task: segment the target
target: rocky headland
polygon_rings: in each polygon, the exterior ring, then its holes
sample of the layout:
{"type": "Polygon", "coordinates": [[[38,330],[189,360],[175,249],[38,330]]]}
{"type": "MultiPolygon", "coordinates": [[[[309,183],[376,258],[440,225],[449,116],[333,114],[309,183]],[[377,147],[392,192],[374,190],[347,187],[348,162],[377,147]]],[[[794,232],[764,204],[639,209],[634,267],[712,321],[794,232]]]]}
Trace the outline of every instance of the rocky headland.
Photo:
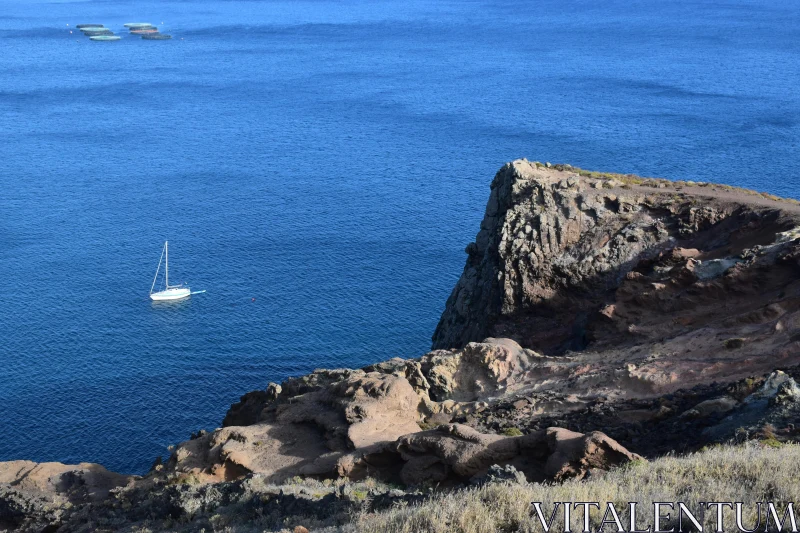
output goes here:
{"type": "Polygon", "coordinates": [[[466,246],[467,262],[433,336],[433,351],[415,358],[387,360],[361,369],[321,370],[246,394],[230,408],[219,429],[198,432],[176,446],[167,460],[157,460],[146,476],[121,476],[96,465],[37,464],[24,461],[0,462],[0,530],[39,531],[243,531],[328,529],[356,530],[353,514],[419,503],[438,493],[510,479],[531,483],[594,479],[619,465],[699,450],[713,444],[756,440],[774,447],[798,439],[800,429],[800,279],[800,207],[797,202],[719,185],[586,172],[566,165],[546,165],[520,160],[505,165],[495,176],[485,214],[475,241],[466,246]]]}

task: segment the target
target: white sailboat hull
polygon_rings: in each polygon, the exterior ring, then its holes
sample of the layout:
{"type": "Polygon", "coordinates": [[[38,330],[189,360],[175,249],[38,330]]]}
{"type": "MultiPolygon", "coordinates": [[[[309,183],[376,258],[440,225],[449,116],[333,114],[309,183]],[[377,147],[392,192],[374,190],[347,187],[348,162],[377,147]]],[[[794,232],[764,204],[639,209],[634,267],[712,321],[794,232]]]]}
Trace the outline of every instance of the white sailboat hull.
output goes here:
{"type": "Polygon", "coordinates": [[[191,294],[191,290],[187,287],[180,287],[178,288],[171,288],[150,294],[150,298],[154,301],[161,301],[178,300],[189,297],[191,294]]]}

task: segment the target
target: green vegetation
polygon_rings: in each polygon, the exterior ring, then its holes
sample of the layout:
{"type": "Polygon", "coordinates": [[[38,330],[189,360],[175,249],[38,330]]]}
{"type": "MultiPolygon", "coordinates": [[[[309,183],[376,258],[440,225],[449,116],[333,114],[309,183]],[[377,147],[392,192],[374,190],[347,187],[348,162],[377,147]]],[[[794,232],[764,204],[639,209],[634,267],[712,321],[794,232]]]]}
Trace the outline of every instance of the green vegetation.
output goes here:
{"type": "Polygon", "coordinates": [[[502,432],[503,435],[511,437],[519,436],[523,435],[522,431],[515,427],[511,427],[504,429],[502,432]]]}
{"type": "Polygon", "coordinates": [[[352,499],[356,500],[357,501],[365,501],[368,495],[368,492],[364,490],[351,490],[349,494],[351,495],[352,499]]]}
{"type": "Polygon", "coordinates": [[[200,479],[194,474],[177,474],[170,477],[166,480],[166,485],[200,485],[201,483],[200,479]]]}
{"type": "Polygon", "coordinates": [[[735,383],[728,387],[727,391],[729,395],[736,399],[737,401],[741,401],[754,392],[761,386],[764,380],[757,378],[749,377],[735,383]]]}
{"type": "Polygon", "coordinates": [[[767,446],[773,448],[780,448],[785,444],[777,439],[775,432],[775,428],[771,424],[767,424],[760,430],[761,437],[760,441],[762,445],[767,446]]]}
{"type": "Polygon", "coordinates": [[[742,338],[730,338],[723,341],[723,344],[726,349],[737,349],[742,347],[745,343],[746,339],[742,338]]]}

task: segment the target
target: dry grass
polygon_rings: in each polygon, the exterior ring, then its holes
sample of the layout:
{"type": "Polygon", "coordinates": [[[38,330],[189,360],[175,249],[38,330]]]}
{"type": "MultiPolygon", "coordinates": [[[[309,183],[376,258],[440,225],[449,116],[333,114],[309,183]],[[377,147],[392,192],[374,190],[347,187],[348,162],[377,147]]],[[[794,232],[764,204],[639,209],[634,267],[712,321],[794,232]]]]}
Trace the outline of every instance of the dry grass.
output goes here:
{"type": "MultiPolygon", "coordinates": [[[[625,524],[627,519],[627,502],[634,501],[641,503],[640,523],[652,523],[652,502],[684,502],[692,512],[699,508],[698,502],[744,502],[744,524],[751,529],[756,521],[755,502],[774,501],[782,514],[783,502],[800,502],[800,445],[785,445],[779,449],[757,444],[738,446],[720,446],[682,457],[665,457],[649,463],[635,463],[588,481],[572,481],[561,484],[534,484],[520,483],[496,484],[439,495],[418,506],[405,507],[399,506],[384,512],[362,514],[345,530],[358,533],[387,532],[438,532],[489,533],[505,531],[543,531],[536,515],[531,513],[531,502],[542,502],[548,516],[554,502],[600,502],[603,511],[607,502],[613,502],[625,524]]],[[[706,513],[704,530],[713,532],[715,524],[714,511],[706,513]]],[[[573,513],[573,531],[581,531],[580,509],[573,513]]],[[[735,514],[725,509],[725,526],[735,524],[735,514]]],[[[595,512],[593,531],[603,517],[595,512]]],[[[557,522],[552,531],[563,531],[563,522],[557,522]]]]}

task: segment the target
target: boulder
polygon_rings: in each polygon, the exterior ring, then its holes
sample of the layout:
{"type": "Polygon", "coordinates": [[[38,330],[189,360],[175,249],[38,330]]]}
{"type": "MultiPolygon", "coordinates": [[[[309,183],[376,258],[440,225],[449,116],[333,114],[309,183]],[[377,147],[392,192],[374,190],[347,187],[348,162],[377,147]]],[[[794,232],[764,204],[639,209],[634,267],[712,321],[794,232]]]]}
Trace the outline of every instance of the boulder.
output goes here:
{"type": "Polygon", "coordinates": [[[451,477],[464,480],[480,474],[484,474],[490,465],[506,463],[520,454],[517,439],[497,435],[483,434],[467,426],[456,424],[448,424],[431,431],[426,431],[401,437],[388,448],[398,454],[404,464],[400,473],[401,480],[407,485],[415,485],[425,482],[441,482],[451,477]]]}
{"type": "Polygon", "coordinates": [[[777,370],[768,375],[761,386],[756,391],[745,397],[740,406],[728,413],[726,417],[718,423],[704,430],[703,434],[713,440],[722,442],[733,439],[757,438],[764,433],[764,428],[774,428],[778,429],[793,427],[800,416],[800,388],[795,380],[783,371],[777,370]]]}
{"type": "Polygon", "coordinates": [[[330,449],[336,451],[359,448],[382,442],[391,441],[402,435],[420,430],[417,422],[420,418],[418,408],[421,400],[406,378],[372,372],[362,375],[355,375],[323,389],[294,398],[292,402],[280,405],[275,413],[277,421],[284,424],[312,423],[319,427],[326,435],[330,449]]]}
{"type": "Polygon", "coordinates": [[[756,391],[745,398],[744,402],[748,404],[765,400],[775,397],[782,386],[788,383],[794,388],[798,386],[789,375],[780,370],[776,370],[768,375],[762,386],[756,391]]]}
{"type": "Polygon", "coordinates": [[[265,407],[273,400],[270,393],[265,390],[258,390],[249,392],[240,397],[240,401],[231,405],[222,422],[222,427],[231,426],[241,426],[253,424],[259,422],[261,414],[265,407]]]}
{"type": "Polygon", "coordinates": [[[700,418],[715,414],[723,414],[732,410],[738,405],[737,401],[729,396],[724,396],[722,397],[706,400],[697,404],[693,408],[682,413],[680,416],[694,418],[700,418]]]}
{"type": "Polygon", "coordinates": [[[420,362],[429,386],[429,394],[432,400],[441,402],[449,399],[466,402],[478,401],[503,394],[523,380],[529,367],[532,355],[521,348],[518,343],[510,339],[488,338],[481,342],[468,343],[463,349],[452,351],[435,351],[422,357],[420,362]]]}
{"type": "Polygon", "coordinates": [[[794,379],[790,379],[779,386],[775,394],[771,400],[771,405],[788,405],[800,402],[800,388],[794,379]]]}
{"type": "Polygon", "coordinates": [[[615,466],[636,460],[643,460],[639,455],[630,452],[617,442],[601,432],[595,431],[584,435],[561,428],[547,428],[546,433],[546,440],[550,454],[545,463],[544,472],[548,479],[559,481],[570,478],[576,478],[581,479],[591,472],[607,470],[615,466]]]}

